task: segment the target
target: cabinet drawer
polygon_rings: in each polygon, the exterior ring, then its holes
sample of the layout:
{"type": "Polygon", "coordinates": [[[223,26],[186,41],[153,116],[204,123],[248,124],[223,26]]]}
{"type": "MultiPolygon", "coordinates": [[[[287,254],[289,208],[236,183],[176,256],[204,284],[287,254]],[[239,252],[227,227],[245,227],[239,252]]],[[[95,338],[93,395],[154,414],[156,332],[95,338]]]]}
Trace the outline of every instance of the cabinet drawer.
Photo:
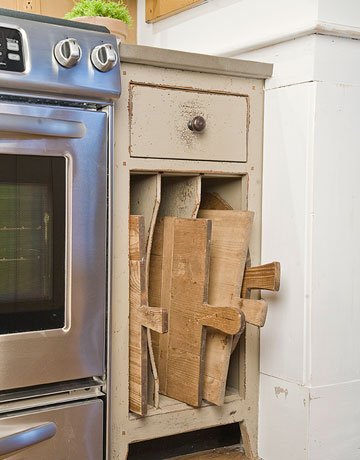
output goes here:
{"type": "Polygon", "coordinates": [[[213,92],[174,87],[169,87],[140,84],[130,84],[130,155],[134,157],[200,160],[239,162],[246,162],[247,158],[248,114],[248,96],[238,94],[213,92]],[[204,117],[206,124],[205,128],[200,132],[190,130],[187,123],[198,116],[204,117]]]}

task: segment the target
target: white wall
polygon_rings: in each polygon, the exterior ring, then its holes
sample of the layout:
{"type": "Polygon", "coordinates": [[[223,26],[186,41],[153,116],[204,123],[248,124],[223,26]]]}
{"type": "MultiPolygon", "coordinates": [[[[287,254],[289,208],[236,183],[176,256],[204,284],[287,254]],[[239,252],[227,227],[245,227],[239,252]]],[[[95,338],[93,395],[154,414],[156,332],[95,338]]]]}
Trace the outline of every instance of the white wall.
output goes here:
{"type": "Polygon", "coordinates": [[[307,28],[315,16],[317,5],[316,0],[304,0],[295,2],[287,0],[266,1],[262,0],[211,0],[204,4],[154,24],[144,24],[145,0],[138,0],[138,17],[140,26],[138,33],[138,43],[161,47],[211,54],[224,54],[246,48],[253,48],[260,42],[276,41],[279,34],[279,27],[280,23],[284,34],[291,36],[302,31],[307,28]],[[256,17],[256,21],[251,20],[256,17]]]}
{"type": "Polygon", "coordinates": [[[142,0],[139,4],[139,43],[183,50],[223,55],[275,63],[274,76],[265,83],[265,107],[263,215],[263,261],[280,260],[282,265],[282,284],[280,296],[267,295],[270,305],[267,323],[261,334],[261,379],[259,445],[260,455],[266,460],[360,460],[360,349],[358,335],[360,328],[360,298],[357,291],[360,278],[360,179],[359,128],[360,110],[360,2],[356,0],[238,0],[213,0],[203,5],[153,25],[143,24],[142,0]]]}
{"type": "Polygon", "coordinates": [[[360,189],[357,178],[360,165],[358,150],[358,123],[360,112],[359,41],[330,36],[313,35],[241,55],[247,59],[275,61],[275,76],[266,83],[265,102],[263,243],[263,260],[275,259],[278,252],[283,268],[283,288],[279,300],[272,300],[268,323],[262,332],[260,422],[259,444],[261,456],[266,460],[285,460],[289,458],[288,443],[284,443],[284,420],[288,420],[285,434],[294,447],[295,459],[327,460],[360,459],[360,441],[360,350],[357,330],[360,326],[360,301],[356,294],[360,273],[359,262],[360,189]],[[287,398],[279,398],[278,387],[282,389],[287,398]],[[299,428],[299,420],[306,424],[299,428]]]}
{"type": "Polygon", "coordinates": [[[145,24],[145,0],[138,0],[138,43],[147,45],[201,53],[232,56],[238,53],[260,48],[301,36],[307,35],[314,30],[357,38],[360,36],[360,2],[354,0],[209,0],[204,4],[174,16],[153,24],[145,24]]]}

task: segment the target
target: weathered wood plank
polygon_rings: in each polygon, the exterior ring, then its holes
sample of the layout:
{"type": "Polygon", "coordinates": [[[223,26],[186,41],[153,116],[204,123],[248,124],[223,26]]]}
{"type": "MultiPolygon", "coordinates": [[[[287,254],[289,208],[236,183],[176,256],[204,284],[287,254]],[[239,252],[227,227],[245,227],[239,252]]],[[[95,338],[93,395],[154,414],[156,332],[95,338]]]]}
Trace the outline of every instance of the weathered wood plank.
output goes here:
{"type": "Polygon", "coordinates": [[[273,262],[265,265],[250,267],[246,268],[242,289],[242,297],[247,297],[247,291],[253,289],[260,289],[272,291],[279,291],[280,287],[280,276],[281,270],[279,262],[273,262]]]}
{"type": "MultiPolygon", "coordinates": [[[[150,258],[149,275],[149,297],[150,305],[156,307],[160,307],[162,268],[163,234],[163,217],[170,216],[188,218],[195,218],[199,209],[201,198],[201,178],[199,175],[189,176],[178,176],[163,176],[161,183],[161,204],[153,235],[153,241],[150,258]]],[[[151,333],[151,340],[154,353],[154,358],[156,365],[158,364],[159,336],[157,333],[151,333]]]]}
{"type": "MultiPolygon", "coordinates": [[[[238,306],[250,238],[254,214],[248,211],[220,210],[210,210],[200,209],[198,217],[211,219],[213,229],[211,243],[209,292],[209,302],[213,305],[229,305],[238,306]]],[[[232,347],[232,336],[213,330],[208,330],[206,343],[203,398],[217,405],[223,404],[225,395],[226,383],[232,347]]]]}
{"type": "Polygon", "coordinates": [[[178,13],[187,9],[193,7],[202,3],[207,0],[146,0],[146,22],[155,22],[178,13]]]}
{"type": "Polygon", "coordinates": [[[130,179],[131,194],[130,195],[130,215],[143,215],[144,219],[146,244],[146,258],[147,264],[146,277],[148,274],[151,248],[154,229],[160,205],[161,193],[161,179],[160,174],[139,175],[133,174],[130,179]]]}
{"type": "MultiPolygon", "coordinates": [[[[248,267],[245,270],[241,294],[242,299],[249,298],[251,289],[260,289],[272,291],[278,291],[280,288],[280,279],[281,267],[279,262],[274,262],[260,266],[248,267]]],[[[248,318],[252,317],[252,321],[247,321],[262,328],[266,319],[267,311],[267,306],[258,304],[256,308],[253,304],[253,308],[247,310],[248,318]],[[257,319],[253,318],[256,313],[257,319]],[[254,311],[258,308],[257,312],[254,311]],[[254,323],[258,322],[258,324],[254,323]]],[[[240,337],[238,335],[233,339],[232,348],[232,352],[236,347],[240,337]]]]}
{"type": "Polygon", "coordinates": [[[221,460],[219,459],[228,460],[251,460],[243,454],[243,449],[239,446],[230,446],[228,447],[219,448],[187,455],[175,457],[172,458],[172,460],[221,460]]]}
{"type": "Polygon", "coordinates": [[[130,292],[129,331],[130,335],[129,340],[129,410],[140,415],[145,415],[147,408],[147,365],[148,364],[146,327],[152,329],[161,333],[167,331],[167,312],[164,310],[149,308],[148,304],[146,284],[145,229],[143,216],[130,216],[129,225],[129,250],[130,292]]]}
{"type": "MultiPolygon", "coordinates": [[[[134,174],[130,176],[130,215],[144,215],[146,246],[146,282],[147,288],[149,281],[149,266],[154,229],[159,209],[161,197],[161,174],[134,174]]],[[[158,407],[159,397],[159,385],[156,365],[150,331],[147,331],[147,338],[151,372],[149,368],[148,383],[148,393],[149,403],[158,407]]]]}
{"type": "Polygon", "coordinates": [[[240,299],[238,304],[241,310],[244,314],[247,323],[254,325],[258,327],[263,327],[265,323],[267,314],[268,306],[267,302],[263,300],[245,299],[240,299]]]}
{"type": "Polygon", "coordinates": [[[168,396],[179,400],[196,407],[201,406],[202,394],[201,388],[204,366],[203,358],[206,334],[206,326],[232,334],[239,332],[244,326],[244,319],[238,307],[224,306],[217,307],[208,305],[208,280],[210,249],[211,221],[204,219],[194,219],[164,218],[161,305],[168,305],[169,328],[168,333],[160,336],[159,349],[159,362],[160,392],[168,396]]]}
{"type": "Polygon", "coordinates": [[[228,203],[216,192],[204,192],[203,194],[202,192],[201,203],[201,209],[212,210],[231,210],[232,208],[229,203],[228,203]]]}

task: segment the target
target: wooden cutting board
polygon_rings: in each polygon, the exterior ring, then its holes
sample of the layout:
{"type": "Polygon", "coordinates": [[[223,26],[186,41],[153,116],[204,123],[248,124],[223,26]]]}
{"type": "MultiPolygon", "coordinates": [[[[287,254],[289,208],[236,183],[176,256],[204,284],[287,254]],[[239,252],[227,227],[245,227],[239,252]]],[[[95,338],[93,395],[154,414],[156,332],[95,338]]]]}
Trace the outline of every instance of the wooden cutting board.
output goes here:
{"type": "MultiPolygon", "coordinates": [[[[249,211],[221,210],[210,210],[200,209],[197,217],[211,219],[212,225],[212,234],[210,254],[209,301],[212,305],[230,305],[239,307],[239,301],[253,222],[254,213],[249,211]]],[[[205,359],[203,398],[217,405],[223,405],[230,358],[232,350],[232,336],[211,329],[207,334],[205,359]]]]}
{"type": "Polygon", "coordinates": [[[196,453],[186,455],[177,457],[173,457],[172,460],[221,460],[219,459],[226,460],[251,460],[243,454],[243,449],[239,446],[230,446],[228,447],[224,447],[196,453]]]}
{"type": "MultiPolygon", "coordinates": [[[[263,300],[259,300],[249,299],[250,291],[254,289],[260,290],[279,291],[280,287],[280,276],[281,268],[279,262],[274,262],[263,265],[246,268],[242,286],[241,297],[238,304],[245,315],[246,322],[259,327],[263,327],[266,319],[268,307],[267,303],[263,300]]],[[[239,340],[240,336],[236,335],[233,339],[232,348],[232,352],[235,349],[239,340]]]]}
{"type": "Polygon", "coordinates": [[[168,306],[168,333],[160,336],[159,345],[159,363],[158,368],[160,380],[160,392],[168,396],[196,407],[201,406],[202,396],[202,381],[204,366],[204,350],[206,335],[205,325],[228,334],[237,334],[244,326],[244,318],[238,307],[224,306],[216,307],[208,304],[208,283],[211,229],[211,221],[203,219],[187,219],[167,217],[163,222],[162,276],[161,283],[161,306],[168,306]]]}
{"type": "Polygon", "coordinates": [[[146,328],[162,333],[167,330],[167,314],[166,310],[148,307],[148,300],[146,282],[146,244],[144,218],[143,216],[130,216],[129,225],[129,264],[130,280],[129,345],[129,410],[142,416],[146,414],[147,404],[148,366],[147,337],[146,328]]]}

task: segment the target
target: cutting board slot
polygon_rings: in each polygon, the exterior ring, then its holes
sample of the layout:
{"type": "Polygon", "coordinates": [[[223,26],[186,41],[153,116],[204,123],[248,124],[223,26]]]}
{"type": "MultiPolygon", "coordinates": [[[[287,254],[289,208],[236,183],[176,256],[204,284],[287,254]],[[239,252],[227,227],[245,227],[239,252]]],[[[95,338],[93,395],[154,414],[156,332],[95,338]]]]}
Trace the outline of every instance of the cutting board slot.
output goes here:
{"type": "Polygon", "coordinates": [[[235,389],[238,393],[241,399],[245,399],[245,374],[246,370],[245,361],[246,339],[246,335],[248,332],[250,326],[248,324],[245,332],[240,337],[235,349],[232,353],[230,358],[229,369],[226,386],[230,391],[235,389]]]}
{"type": "Polygon", "coordinates": [[[131,174],[130,179],[130,215],[143,215],[145,222],[145,233],[147,249],[152,247],[151,246],[153,230],[160,205],[161,193],[161,178],[160,174],[131,174]]]}
{"type": "MultiPolygon", "coordinates": [[[[164,232],[164,217],[178,217],[188,219],[194,219],[199,216],[199,211],[212,210],[232,210],[237,211],[246,210],[248,179],[248,175],[192,174],[147,172],[131,174],[130,181],[130,208],[131,214],[143,215],[145,224],[146,250],[147,255],[146,270],[147,286],[150,306],[155,308],[164,307],[161,303],[163,238],[164,232]]],[[[242,338],[232,355],[230,363],[225,400],[236,397],[245,398],[245,366],[243,357],[245,352],[245,339],[242,338]]],[[[153,379],[153,370],[149,375],[149,389],[148,402],[150,414],[152,405],[167,413],[170,398],[160,395],[159,404],[155,401],[159,398],[153,379]]],[[[157,371],[159,363],[159,334],[151,330],[151,345],[157,371]]]]}
{"type": "MultiPolygon", "coordinates": [[[[246,210],[248,200],[247,196],[248,182],[248,175],[234,176],[204,175],[202,178],[201,190],[202,192],[201,197],[200,210],[246,210]]],[[[245,398],[245,339],[246,331],[242,335],[238,344],[232,354],[230,360],[226,387],[238,393],[241,398],[245,398]]],[[[222,365],[226,367],[226,358],[222,365]]]]}
{"type": "Polygon", "coordinates": [[[161,202],[159,212],[159,217],[165,217],[169,216],[187,218],[195,218],[199,209],[201,196],[201,176],[199,175],[188,176],[176,175],[167,175],[163,174],[161,178],[161,202]]]}
{"type": "Polygon", "coordinates": [[[200,209],[216,210],[247,210],[247,185],[248,177],[247,175],[237,176],[226,176],[204,175],[202,176],[201,191],[201,198],[200,209]]]}

